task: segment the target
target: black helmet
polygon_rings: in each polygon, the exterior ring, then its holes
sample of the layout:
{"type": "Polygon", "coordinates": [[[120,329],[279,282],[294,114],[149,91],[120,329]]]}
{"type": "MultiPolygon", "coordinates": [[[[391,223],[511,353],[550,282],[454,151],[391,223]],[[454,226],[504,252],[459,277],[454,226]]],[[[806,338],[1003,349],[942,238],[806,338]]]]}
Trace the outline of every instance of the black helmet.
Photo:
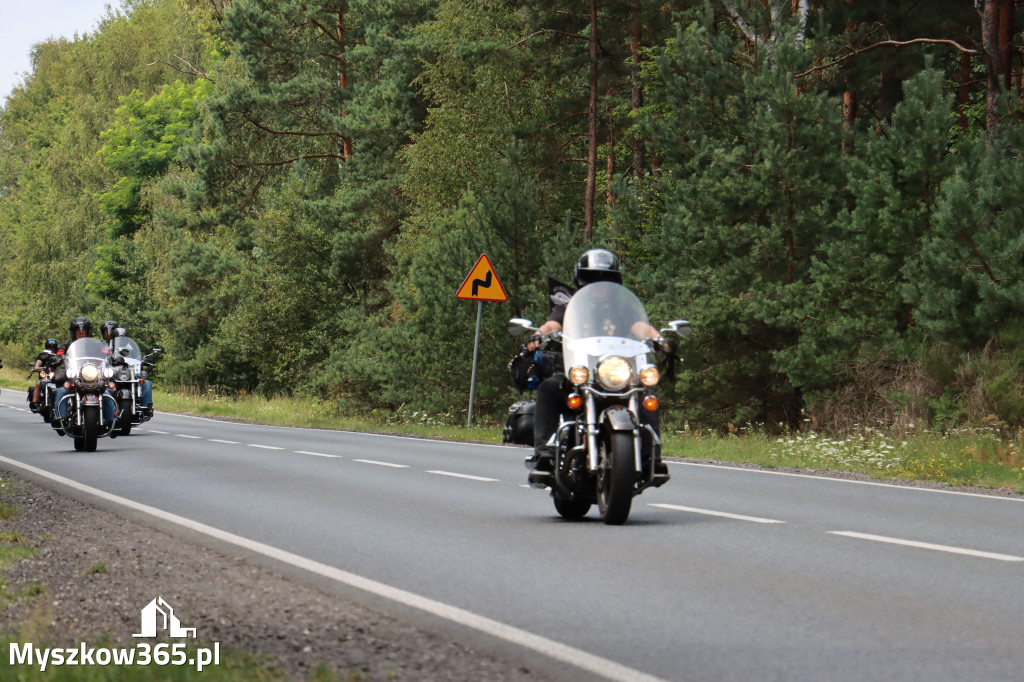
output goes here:
{"type": "Polygon", "coordinates": [[[104,341],[109,341],[118,335],[118,326],[116,321],[108,320],[101,325],[101,335],[104,341]]]}
{"type": "Polygon", "coordinates": [[[613,253],[604,249],[592,249],[583,254],[577,264],[575,270],[574,283],[577,289],[591,283],[601,281],[622,282],[622,276],[618,257],[613,253]]]}
{"type": "Polygon", "coordinates": [[[69,326],[70,337],[73,339],[77,330],[84,330],[87,336],[92,337],[92,326],[90,322],[87,318],[79,316],[72,320],[69,326]]]}
{"type": "Polygon", "coordinates": [[[56,352],[59,346],[59,342],[54,338],[48,338],[45,343],[44,349],[52,352],[56,352]]]}

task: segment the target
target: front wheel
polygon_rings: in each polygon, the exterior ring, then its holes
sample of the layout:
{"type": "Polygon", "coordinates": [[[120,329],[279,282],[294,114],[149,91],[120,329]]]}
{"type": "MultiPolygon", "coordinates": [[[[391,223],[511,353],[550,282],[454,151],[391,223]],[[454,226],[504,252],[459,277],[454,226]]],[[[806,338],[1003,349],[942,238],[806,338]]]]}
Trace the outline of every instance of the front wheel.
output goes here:
{"type": "Polygon", "coordinates": [[[83,407],[83,449],[87,452],[94,452],[96,449],[98,436],[100,417],[100,408],[96,406],[83,407]]]}
{"type": "Polygon", "coordinates": [[[600,441],[599,464],[597,474],[597,497],[601,518],[607,525],[620,525],[626,522],[630,512],[634,485],[634,441],[632,432],[614,431],[600,441]]]}
{"type": "Polygon", "coordinates": [[[120,416],[117,422],[118,426],[118,435],[125,436],[130,435],[132,427],[132,400],[129,398],[121,398],[118,403],[118,409],[120,416]]]}

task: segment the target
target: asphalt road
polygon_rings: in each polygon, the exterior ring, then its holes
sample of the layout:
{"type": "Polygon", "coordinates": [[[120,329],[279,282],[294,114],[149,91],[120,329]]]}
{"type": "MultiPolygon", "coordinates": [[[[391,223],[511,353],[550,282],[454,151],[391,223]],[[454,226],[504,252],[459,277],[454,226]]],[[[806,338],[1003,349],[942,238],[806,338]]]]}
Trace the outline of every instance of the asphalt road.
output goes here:
{"type": "Polygon", "coordinates": [[[242,425],[161,413],[127,438],[101,440],[96,453],[78,453],[25,408],[20,395],[5,389],[0,397],[0,467],[26,467],[38,481],[42,471],[120,499],[225,538],[303,569],[396,599],[396,609],[424,608],[519,648],[525,662],[542,651],[590,675],[598,668],[609,678],[624,680],[1021,680],[1024,673],[1024,500],[694,464],[670,463],[671,482],[636,498],[626,526],[606,527],[592,514],[581,523],[560,520],[547,493],[525,487],[524,449],[337,432],[242,425]]]}

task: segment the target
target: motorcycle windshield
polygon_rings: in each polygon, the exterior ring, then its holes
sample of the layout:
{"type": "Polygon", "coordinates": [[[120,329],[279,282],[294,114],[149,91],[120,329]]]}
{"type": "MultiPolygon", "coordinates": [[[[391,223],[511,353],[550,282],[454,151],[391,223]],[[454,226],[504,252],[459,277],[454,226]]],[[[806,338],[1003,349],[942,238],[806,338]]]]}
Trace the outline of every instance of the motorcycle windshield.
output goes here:
{"type": "Polygon", "coordinates": [[[110,351],[107,345],[96,339],[88,338],[75,340],[68,348],[66,354],[66,364],[69,374],[76,375],[85,364],[93,364],[99,367],[107,363],[110,351]]]}
{"type": "Polygon", "coordinates": [[[567,371],[574,366],[593,366],[602,356],[617,355],[628,357],[647,354],[649,349],[643,340],[649,327],[647,315],[643,305],[636,295],[620,284],[609,282],[597,282],[585,286],[573,295],[566,308],[563,323],[562,338],[565,367],[567,371]]]}
{"type": "Polygon", "coordinates": [[[122,355],[122,349],[128,349],[128,354],[123,356],[131,360],[142,361],[142,355],[138,343],[129,337],[123,336],[114,337],[114,354],[122,355]]]}

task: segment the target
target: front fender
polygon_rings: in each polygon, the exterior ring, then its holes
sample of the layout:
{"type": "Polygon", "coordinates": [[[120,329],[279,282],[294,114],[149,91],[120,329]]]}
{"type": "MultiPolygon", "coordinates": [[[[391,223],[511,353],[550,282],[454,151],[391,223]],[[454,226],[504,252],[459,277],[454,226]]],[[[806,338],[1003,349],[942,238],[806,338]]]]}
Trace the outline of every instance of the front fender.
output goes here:
{"type": "Polygon", "coordinates": [[[636,428],[636,424],[632,415],[626,407],[621,405],[613,405],[602,412],[600,423],[613,431],[632,431],[636,428]]]}

